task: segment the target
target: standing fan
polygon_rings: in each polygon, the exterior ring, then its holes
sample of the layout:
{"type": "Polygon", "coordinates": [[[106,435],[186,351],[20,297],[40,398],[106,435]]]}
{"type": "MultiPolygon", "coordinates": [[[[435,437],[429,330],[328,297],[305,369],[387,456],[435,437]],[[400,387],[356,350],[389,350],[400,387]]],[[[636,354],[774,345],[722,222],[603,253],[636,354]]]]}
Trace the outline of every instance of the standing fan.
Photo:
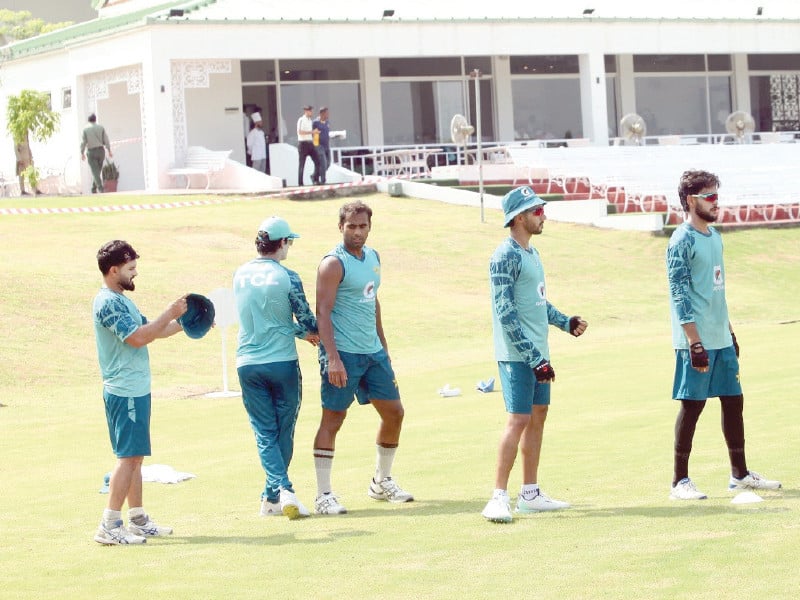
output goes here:
{"type": "Polygon", "coordinates": [[[755,126],[755,122],[753,116],[744,111],[734,111],[726,118],[725,125],[727,132],[736,136],[737,143],[744,143],[746,135],[753,133],[755,126]]]}
{"type": "Polygon", "coordinates": [[[646,133],[646,125],[644,119],[639,115],[635,113],[629,113],[622,118],[620,122],[620,127],[621,135],[628,141],[636,145],[642,145],[644,137],[646,133]]]}
{"type": "Polygon", "coordinates": [[[469,124],[466,118],[462,114],[457,114],[452,117],[450,127],[452,142],[457,146],[464,146],[465,152],[468,139],[474,132],[475,128],[469,124]]]}

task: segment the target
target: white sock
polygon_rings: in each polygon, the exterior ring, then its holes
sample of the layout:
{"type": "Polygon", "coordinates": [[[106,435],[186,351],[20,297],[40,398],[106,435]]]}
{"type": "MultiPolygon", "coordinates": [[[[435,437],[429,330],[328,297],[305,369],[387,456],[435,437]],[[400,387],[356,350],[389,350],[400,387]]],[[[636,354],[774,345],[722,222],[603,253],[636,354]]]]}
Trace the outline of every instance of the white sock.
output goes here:
{"type": "Polygon", "coordinates": [[[332,464],[334,455],[334,450],[314,449],[314,460],[317,482],[317,496],[332,492],[331,479],[332,464]]]}
{"type": "Polygon", "coordinates": [[[520,495],[527,498],[535,497],[539,492],[539,484],[522,484],[520,495]]]}
{"type": "Polygon", "coordinates": [[[146,521],[146,513],[142,507],[134,507],[129,509],[128,514],[128,519],[133,522],[139,525],[143,525],[146,521]]]}
{"type": "Polygon", "coordinates": [[[104,509],[102,520],[107,527],[111,528],[115,526],[117,521],[121,520],[121,511],[114,510],[108,509],[104,509]]]}
{"type": "Polygon", "coordinates": [[[379,482],[386,478],[391,476],[391,472],[393,461],[398,447],[385,447],[378,445],[376,447],[377,453],[375,477],[375,481],[379,482]]]}

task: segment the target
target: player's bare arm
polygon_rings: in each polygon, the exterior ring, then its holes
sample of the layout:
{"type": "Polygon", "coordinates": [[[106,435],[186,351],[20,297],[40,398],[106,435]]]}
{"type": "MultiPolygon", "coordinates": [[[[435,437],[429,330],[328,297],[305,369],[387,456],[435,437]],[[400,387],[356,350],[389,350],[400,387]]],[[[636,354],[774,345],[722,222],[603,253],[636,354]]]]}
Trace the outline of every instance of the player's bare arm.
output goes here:
{"type": "Polygon", "coordinates": [[[318,269],[316,287],[316,311],[319,339],[325,349],[328,359],[328,377],[330,384],[339,387],[345,387],[347,380],[347,374],[338,352],[334,339],[333,328],[331,316],[335,302],[339,284],[343,276],[342,265],[336,257],[328,256],[321,263],[318,269]]]}
{"type": "Polygon", "coordinates": [[[150,343],[156,339],[168,337],[182,330],[182,328],[176,320],[186,312],[188,307],[186,299],[187,295],[183,295],[175,301],[156,319],[143,325],[126,338],[125,342],[136,348],[144,346],[150,343]]]}

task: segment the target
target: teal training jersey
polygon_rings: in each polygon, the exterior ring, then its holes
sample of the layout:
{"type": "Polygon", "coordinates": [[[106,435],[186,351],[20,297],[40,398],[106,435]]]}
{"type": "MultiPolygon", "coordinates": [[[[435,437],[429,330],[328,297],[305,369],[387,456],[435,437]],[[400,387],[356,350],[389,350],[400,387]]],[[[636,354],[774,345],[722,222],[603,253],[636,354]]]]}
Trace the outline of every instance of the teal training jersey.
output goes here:
{"type": "Polygon", "coordinates": [[[128,337],[141,326],[147,323],[147,319],[141,314],[133,302],[123,294],[102,287],[93,301],[93,318],[99,363],[105,391],[120,397],[140,397],[150,393],[151,377],[147,345],[136,348],[124,342],[128,337]]]}
{"type": "Polygon", "coordinates": [[[553,325],[565,331],[569,330],[569,318],[558,310],[547,301],[544,270],[537,250],[532,246],[526,250],[509,236],[495,251],[490,262],[490,280],[495,360],[500,361],[524,362],[532,368],[550,357],[548,339],[549,325],[553,325]]]}
{"type": "Polygon", "coordinates": [[[343,271],[342,279],[338,287],[331,316],[337,349],[341,351],[360,354],[370,354],[380,351],[383,347],[377,334],[376,319],[376,298],[381,279],[380,274],[380,257],[375,250],[366,246],[362,248],[363,253],[360,259],[347,252],[341,243],[326,256],[334,256],[340,261],[343,271]]]}
{"type": "Polygon", "coordinates": [[[241,366],[294,360],[298,357],[294,338],[317,332],[316,320],[309,307],[299,275],[271,259],[258,258],[240,266],[234,274],[233,288],[239,319],[239,328],[236,366],[241,366]]]}
{"type": "Polygon", "coordinates": [[[701,233],[686,222],[676,228],[671,237],[666,254],[666,262],[669,287],[673,344],[674,349],[688,349],[688,344],[681,325],[692,322],[696,324],[701,341],[706,349],[720,349],[733,345],[729,327],[729,318],[725,294],[725,271],[723,261],[723,245],[719,233],[711,226],[708,234],[701,233]]]}

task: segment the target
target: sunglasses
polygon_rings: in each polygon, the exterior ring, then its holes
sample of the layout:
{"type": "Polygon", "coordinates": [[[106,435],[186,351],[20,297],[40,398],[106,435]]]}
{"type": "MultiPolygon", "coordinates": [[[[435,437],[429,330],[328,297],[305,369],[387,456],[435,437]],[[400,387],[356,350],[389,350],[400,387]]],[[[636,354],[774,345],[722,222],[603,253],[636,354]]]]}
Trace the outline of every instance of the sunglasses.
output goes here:
{"type": "Polygon", "coordinates": [[[542,206],[538,206],[529,209],[525,211],[524,212],[532,214],[535,216],[540,216],[544,214],[544,207],[542,206]]]}
{"type": "Polygon", "coordinates": [[[694,194],[695,198],[696,197],[709,202],[716,202],[718,199],[718,193],[714,192],[716,193],[694,194]]]}

